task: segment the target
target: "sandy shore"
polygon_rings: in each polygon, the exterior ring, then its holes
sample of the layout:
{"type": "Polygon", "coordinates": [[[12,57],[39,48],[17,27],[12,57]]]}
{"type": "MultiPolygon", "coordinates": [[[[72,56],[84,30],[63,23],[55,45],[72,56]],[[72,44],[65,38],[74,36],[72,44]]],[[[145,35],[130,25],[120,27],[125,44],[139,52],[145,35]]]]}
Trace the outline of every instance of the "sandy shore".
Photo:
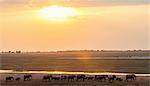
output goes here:
{"type": "MultiPolygon", "coordinates": [[[[129,81],[130,82],[122,81],[114,81],[111,83],[107,81],[106,82],[102,82],[93,80],[85,80],[84,82],[82,81],[77,81],[79,82],[73,81],[74,82],[69,82],[66,80],[61,80],[43,81],[42,79],[44,75],[47,75],[45,74],[32,74],[32,76],[33,76],[31,81],[24,81],[23,78],[24,74],[18,74],[6,73],[8,74],[4,73],[1,73],[0,76],[0,86],[150,86],[150,77],[148,76],[137,76],[136,80],[131,82],[129,81]],[[7,81],[7,83],[5,79],[6,77],[7,76],[13,76],[15,78],[19,77],[22,79],[19,81],[7,81]]],[[[122,76],[117,75],[117,77],[120,77],[125,80],[125,76],[120,75],[122,76]]],[[[56,76],[60,76],[60,74],[56,74],[58,75],[53,75],[56,76]]]]}

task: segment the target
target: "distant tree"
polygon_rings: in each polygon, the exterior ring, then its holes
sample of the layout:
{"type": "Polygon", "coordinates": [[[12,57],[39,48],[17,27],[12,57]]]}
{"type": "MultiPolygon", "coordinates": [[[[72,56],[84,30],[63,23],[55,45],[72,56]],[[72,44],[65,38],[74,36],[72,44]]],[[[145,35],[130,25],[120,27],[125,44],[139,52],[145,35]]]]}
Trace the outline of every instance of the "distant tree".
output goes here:
{"type": "Polygon", "coordinates": [[[8,51],[8,53],[11,53],[11,51],[8,51]]]}
{"type": "Polygon", "coordinates": [[[21,51],[16,51],[16,53],[21,53],[21,51]]]}
{"type": "Polygon", "coordinates": [[[40,51],[36,51],[36,53],[40,53],[40,51]]]}
{"type": "Polygon", "coordinates": [[[101,50],[96,50],[98,52],[101,50]]]}
{"type": "Polygon", "coordinates": [[[102,53],[104,50],[101,50],[102,53]]]}

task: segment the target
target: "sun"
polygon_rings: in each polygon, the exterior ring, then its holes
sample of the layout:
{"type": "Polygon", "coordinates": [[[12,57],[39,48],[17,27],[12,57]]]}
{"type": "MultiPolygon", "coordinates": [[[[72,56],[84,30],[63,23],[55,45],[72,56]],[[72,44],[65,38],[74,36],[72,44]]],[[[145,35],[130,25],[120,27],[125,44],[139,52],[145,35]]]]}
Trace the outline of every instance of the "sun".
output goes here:
{"type": "Polygon", "coordinates": [[[69,19],[69,18],[77,16],[78,14],[77,10],[73,9],[75,8],[60,6],[48,6],[50,7],[46,7],[40,10],[39,15],[41,17],[48,20],[59,21],[63,21],[69,19]]]}

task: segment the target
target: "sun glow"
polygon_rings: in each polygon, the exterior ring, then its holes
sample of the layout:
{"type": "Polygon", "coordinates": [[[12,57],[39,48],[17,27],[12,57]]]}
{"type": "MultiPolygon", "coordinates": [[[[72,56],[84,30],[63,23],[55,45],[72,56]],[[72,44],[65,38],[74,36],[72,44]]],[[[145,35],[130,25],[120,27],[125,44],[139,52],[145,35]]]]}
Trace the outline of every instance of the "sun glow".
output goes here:
{"type": "Polygon", "coordinates": [[[77,10],[75,10],[75,9],[70,7],[56,6],[48,6],[50,7],[43,8],[40,12],[39,14],[40,16],[41,17],[48,20],[61,21],[63,21],[69,19],[69,18],[77,16],[78,14],[77,10]]]}

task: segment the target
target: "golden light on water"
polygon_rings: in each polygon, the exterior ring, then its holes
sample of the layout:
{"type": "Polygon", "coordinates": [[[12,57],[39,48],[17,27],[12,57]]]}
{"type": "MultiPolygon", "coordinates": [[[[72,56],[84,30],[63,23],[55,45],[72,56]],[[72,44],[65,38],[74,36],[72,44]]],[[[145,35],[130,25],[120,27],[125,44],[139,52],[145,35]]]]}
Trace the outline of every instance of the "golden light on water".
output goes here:
{"type": "Polygon", "coordinates": [[[44,19],[54,21],[61,21],[70,20],[68,19],[76,16],[78,15],[78,14],[77,10],[75,8],[60,6],[58,6],[54,5],[56,6],[52,6],[46,7],[41,9],[39,13],[39,16],[44,19]]]}
{"type": "MultiPolygon", "coordinates": [[[[67,74],[65,75],[70,74],[80,74],[93,75],[126,75],[131,73],[118,73],[104,72],[71,72],[57,71],[20,71],[6,70],[0,70],[0,73],[5,73],[14,74],[12,73],[17,74],[26,74],[24,73],[29,74],[67,74]]],[[[136,74],[136,76],[150,76],[150,74],[136,74]]]]}

